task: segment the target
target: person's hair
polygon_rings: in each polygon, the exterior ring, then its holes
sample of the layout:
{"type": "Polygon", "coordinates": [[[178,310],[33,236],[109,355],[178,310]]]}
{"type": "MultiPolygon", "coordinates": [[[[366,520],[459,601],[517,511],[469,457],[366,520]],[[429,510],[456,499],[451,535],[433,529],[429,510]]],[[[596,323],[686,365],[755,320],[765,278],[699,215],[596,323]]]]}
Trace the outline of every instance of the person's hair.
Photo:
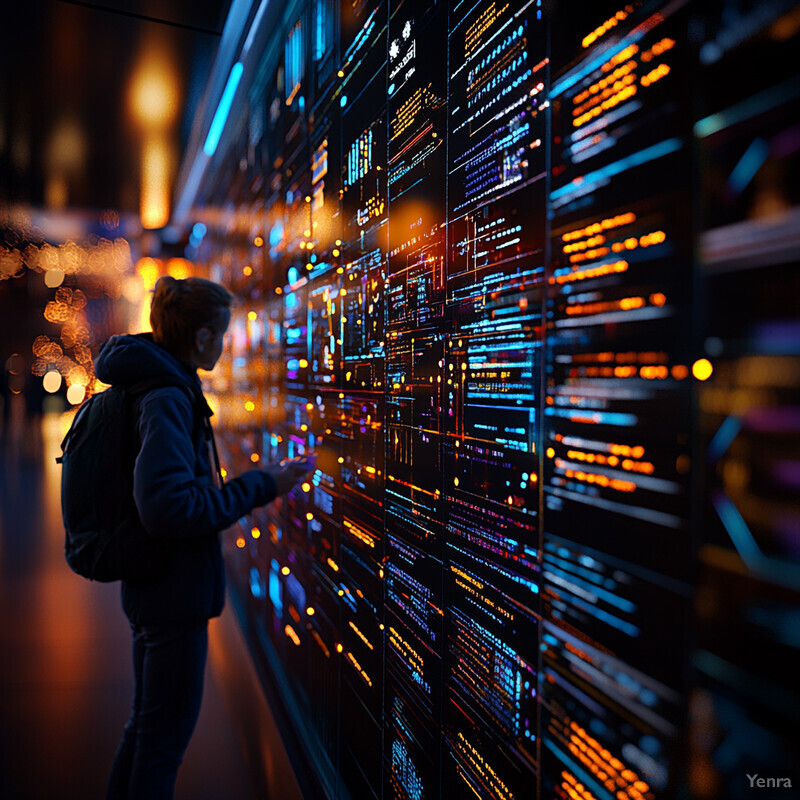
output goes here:
{"type": "Polygon", "coordinates": [[[165,275],[156,284],[151,304],[150,319],[154,341],[175,355],[185,358],[191,353],[197,330],[206,327],[216,332],[222,311],[231,307],[234,297],[221,285],[199,277],[191,277],[180,280],[165,275]]]}

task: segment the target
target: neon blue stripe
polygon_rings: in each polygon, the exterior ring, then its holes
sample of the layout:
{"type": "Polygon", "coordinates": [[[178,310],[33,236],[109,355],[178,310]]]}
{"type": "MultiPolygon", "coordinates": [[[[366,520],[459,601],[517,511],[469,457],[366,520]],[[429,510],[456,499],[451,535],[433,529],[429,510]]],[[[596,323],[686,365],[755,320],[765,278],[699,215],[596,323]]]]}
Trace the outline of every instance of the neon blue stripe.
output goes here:
{"type": "Polygon", "coordinates": [[[795,78],[793,77],[785,81],[748,98],[741,102],[724,110],[711,115],[697,122],[694,127],[694,133],[699,137],[706,137],[718,132],[726,127],[730,127],[744,120],[757,116],[781,105],[787,105],[800,96],[800,89],[795,78]]]}
{"type": "Polygon", "coordinates": [[[709,445],[707,452],[710,459],[716,461],[725,453],[742,428],[742,422],[741,418],[735,415],[729,415],[720,426],[709,445]]]}
{"type": "Polygon", "coordinates": [[[770,149],[766,141],[758,136],[746,150],[730,175],[727,182],[730,189],[737,195],[743,191],[766,161],[769,155],[770,149]]]}
{"type": "Polygon", "coordinates": [[[723,491],[713,495],[712,502],[738,553],[748,568],[757,572],[763,560],[763,555],[746,522],[736,507],[723,491]]]}
{"type": "Polygon", "coordinates": [[[618,161],[605,166],[584,176],[580,184],[571,182],[551,193],[551,200],[556,200],[562,196],[572,192],[579,188],[584,188],[592,184],[614,176],[626,170],[643,164],[679,150],[682,142],[677,138],[671,138],[637,152],[618,161]]]}
{"type": "Polygon", "coordinates": [[[214,155],[229,114],[237,88],[243,73],[243,66],[242,62],[236,62],[232,68],[225,88],[214,116],[203,149],[206,155],[210,157],[214,155]]]}

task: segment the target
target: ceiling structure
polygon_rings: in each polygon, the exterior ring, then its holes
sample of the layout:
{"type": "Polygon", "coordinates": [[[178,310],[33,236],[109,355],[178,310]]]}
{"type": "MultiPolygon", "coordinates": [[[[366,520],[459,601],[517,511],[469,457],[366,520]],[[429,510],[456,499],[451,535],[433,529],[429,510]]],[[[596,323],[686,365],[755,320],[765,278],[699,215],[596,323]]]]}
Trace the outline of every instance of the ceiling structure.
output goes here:
{"type": "Polygon", "coordinates": [[[28,0],[8,5],[0,39],[0,208],[28,208],[62,213],[81,209],[97,215],[110,210],[122,217],[139,215],[141,209],[143,154],[148,137],[159,127],[169,158],[168,177],[172,186],[191,127],[192,119],[210,71],[228,9],[228,0],[101,0],[97,3],[74,0],[28,0]]]}

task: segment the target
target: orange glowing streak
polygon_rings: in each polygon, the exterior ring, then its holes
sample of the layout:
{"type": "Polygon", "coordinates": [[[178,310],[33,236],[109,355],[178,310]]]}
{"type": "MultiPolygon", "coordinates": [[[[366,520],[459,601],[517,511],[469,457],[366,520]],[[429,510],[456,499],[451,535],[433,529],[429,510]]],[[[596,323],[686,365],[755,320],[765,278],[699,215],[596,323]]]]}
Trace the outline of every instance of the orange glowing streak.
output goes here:
{"type": "Polygon", "coordinates": [[[626,18],[633,10],[633,6],[629,5],[619,11],[583,38],[581,43],[583,48],[587,48],[626,18]]]}
{"type": "Polygon", "coordinates": [[[604,219],[600,222],[594,223],[583,228],[573,230],[562,235],[562,241],[571,241],[600,233],[600,232],[632,223],[636,221],[636,215],[632,212],[627,212],[616,216],[604,219]]]}
{"type": "Polygon", "coordinates": [[[554,277],[549,280],[552,285],[554,283],[561,284],[593,278],[627,271],[629,264],[627,261],[620,260],[612,264],[608,264],[576,270],[567,274],[554,277]]]}
{"type": "Polygon", "coordinates": [[[301,642],[299,636],[291,625],[287,624],[284,629],[286,635],[296,646],[300,646],[301,642]]]}
{"type": "Polygon", "coordinates": [[[151,134],[145,141],[142,155],[140,201],[140,214],[142,226],[147,229],[163,228],[169,220],[170,208],[172,158],[166,137],[160,134],[151,134]]]}
{"type": "Polygon", "coordinates": [[[566,307],[565,312],[568,316],[596,314],[614,310],[630,310],[645,307],[646,301],[641,297],[629,297],[614,301],[610,301],[590,303],[583,304],[579,303],[571,304],[566,307]]]}

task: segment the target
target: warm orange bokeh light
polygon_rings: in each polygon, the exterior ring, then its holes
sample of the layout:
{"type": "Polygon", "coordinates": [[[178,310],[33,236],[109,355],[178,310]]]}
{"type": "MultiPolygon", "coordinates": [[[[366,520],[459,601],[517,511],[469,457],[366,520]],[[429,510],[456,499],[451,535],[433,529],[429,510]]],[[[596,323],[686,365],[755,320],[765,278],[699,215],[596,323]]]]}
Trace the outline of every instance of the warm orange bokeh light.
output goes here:
{"type": "Polygon", "coordinates": [[[703,358],[694,362],[692,366],[692,373],[695,378],[701,381],[707,380],[713,372],[713,367],[711,363],[708,359],[703,358]]]}
{"type": "Polygon", "coordinates": [[[182,280],[191,276],[192,272],[192,263],[183,258],[173,258],[168,260],[165,267],[166,273],[177,280],[182,280]]]}
{"type": "Polygon", "coordinates": [[[142,154],[141,177],[140,214],[143,228],[154,229],[164,227],[169,220],[171,191],[170,184],[173,158],[165,136],[154,134],[146,139],[142,154]]]}
{"type": "Polygon", "coordinates": [[[146,127],[164,129],[178,118],[180,96],[174,68],[165,55],[150,46],[144,52],[131,81],[130,92],[130,107],[136,120],[146,127]]]}

